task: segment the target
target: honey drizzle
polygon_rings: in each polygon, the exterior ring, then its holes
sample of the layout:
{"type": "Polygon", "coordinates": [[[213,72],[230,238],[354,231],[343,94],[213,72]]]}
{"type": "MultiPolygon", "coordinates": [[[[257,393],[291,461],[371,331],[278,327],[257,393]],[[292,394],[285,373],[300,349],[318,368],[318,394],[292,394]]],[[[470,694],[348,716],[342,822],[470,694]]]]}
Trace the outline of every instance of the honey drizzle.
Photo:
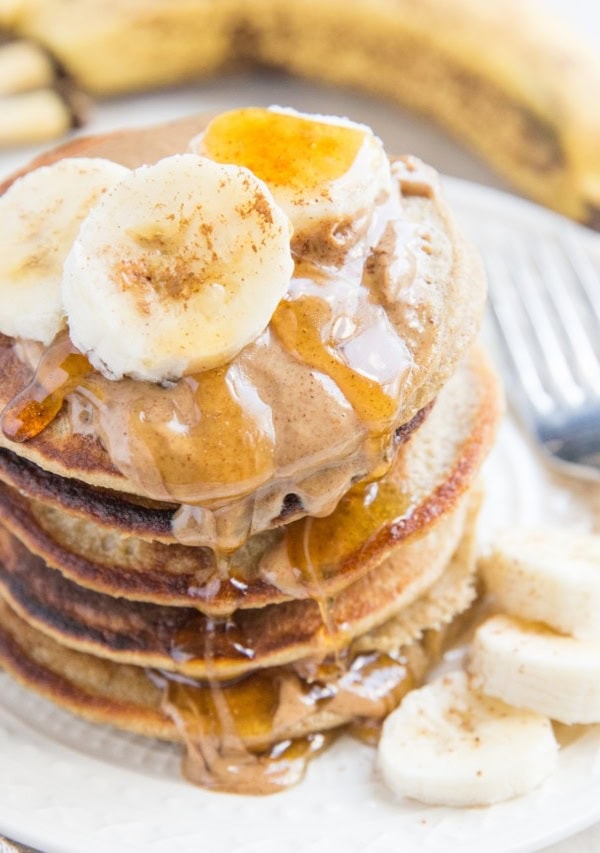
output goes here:
{"type": "Polygon", "coordinates": [[[292,665],[258,672],[234,682],[222,683],[215,679],[211,642],[207,639],[206,660],[213,675],[204,683],[171,672],[148,672],[152,682],[163,690],[162,710],[174,721],[186,745],[183,767],[185,776],[195,784],[215,790],[249,794],[268,794],[284,789],[300,781],[311,758],[325,749],[335,737],[335,733],[316,733],[294,738],[284,736],[296,724],[325,709],[353,720],[351,726],[376,729],[378,723],[414,685],[414,678],[405,659],[377,652],[343,660],[326,660],[311,666],[304,662],[297,669],[292,665]],[[261,750],[250,749],[246,744],[249,739],[271,745],[261,750]]]}
{"type": "MultiPolygon", "coordinates": [[[[304,519],[302,541],[302,562],[301,566],[304,576],[308,578],[312,598],[318,606],[324,631],[325,648],[337,633],[338,627],[333,617],[333,601],[327,594],[324,585],[324,579],[319,565],[313,561],[310,546],[311,529],[314,519],[310,516],[304,519]]],[[[297,568],[292,562],[293,570],[297,568]]],[[[338,657],[336,645],[336,661],[338,657]]]]}
{"type": "Polygon", "coordinates": [[[332,514],[321,518],[307,517],[288,525],[285,532],[287,557],[293,572],[303,579],[304,587],[318,597],[322,589],[323,579],[332,574],[339,575],[343,570],[345,561],[352,557],[352,562],[360,558],[360,551],[365,549],[378,531],[407,517],[413,509],[414,497],[405,492],[401,481],[388,477],[378,481],[358,483],[343,497],[332,514]]]}
{"type": "Polygon", "coordinates": [[[208,499],[255,489],[272,475],[274,466],[274,434],[270,409],[262,401],[237,364],[182,378],[174,386],[166,387],[126,379],[116,382],[106,379],[94,370],[85,356],[78,352],[65,332],[43,351],[32,380],[5,408],[1,415],[1,429],[8,439],[21,442],[35,438],[56,418],[68,397],[76,391],[79,402],[72,425],[74,431],[93,435],[92,419],[113,463],[143,493],[150,493],[157,500],[179,501],[208,499]]]}
{"type": "Polygon", "coordinates": [[[331,739],[327,734],[316,733],[297,738],[278,740],[262,751],[250,750],[239,730],[239,724],[252,720],[251,735],[263,737],[268,744],[273,728],[273,721],[278,710],[281,675],[263,672],[241,679],[235,684],[224,685],[218,680],[214,656],[214,635],[218,622],[208,618],[204,648],[204,657],[207,673],[206,683],[202,684],[167,673],[162,674],[163,697],[161,707],[177,726],[186,745],[186,752],[182,760],[182,770],[187,779],[197,785],[215,790],[251,794],[264,794],[276,792],[299,782],[304,775],[308,761],[327,746],[331,739]]]}
{"type": "Polygon", "coordinates": [[[232,163],[249,168],[254,174],[269,184],[301,191],[318,188],[345,175],[354,163],[365,138],[365,133],[360,129],[324,122],[320,122],[289,114],[281,114],[261,108],[246,108],[221,114],[213,119],[203,136],[203,148],[212,159],[222,163],[232,163]]]}
{"type": "Polygon", "coordinates": [[[333,379],[359,416],[371,429],[391,421],[398,407],[398,402],[377,380],[370,378],[362,372],[360,364],[349,365],[344,359],[328,330],[332,323],[333,315],[332,309],[324,299],[312,295],[290,300],[282,300],[271,319],[271,326],[286,348],[309,366],[318,370],[333,379]]]}
{"type": "Polygon", "coordinates": [[[191,739],[188,744],[188,752],[183,764],[185,776],[195,783],[202,783],[207,777],[229,791],[232,784],[236,786],[240,784],[240,775],[250,768],[252,784],[257,784],[261,763],[259,757],[250,753],[238,732],[235,719],[227,700],[227,696],[217,678],[214,656],[214,643],[215,621],[208,618],[204,654],[211,703],[215,713],[213,719],[218,729],[212,737],[191,739]],[[228,780],[232,774],[235,781],[228,780]],[[199,764],[198,755],[202,760],[199,764]]]}
{"type": "Polygon", "coordinates": [[[44,351],[38,365],[33,379],[27,387],[7,404],[0,416],[0,427],[7,438],[16,442],[24,442],[37,436],[53,421],[60,411],[66,398],[93,369],[86,357],[77,351],[72,344],[66,332],[57,338],[52,346],[44,351]]]}

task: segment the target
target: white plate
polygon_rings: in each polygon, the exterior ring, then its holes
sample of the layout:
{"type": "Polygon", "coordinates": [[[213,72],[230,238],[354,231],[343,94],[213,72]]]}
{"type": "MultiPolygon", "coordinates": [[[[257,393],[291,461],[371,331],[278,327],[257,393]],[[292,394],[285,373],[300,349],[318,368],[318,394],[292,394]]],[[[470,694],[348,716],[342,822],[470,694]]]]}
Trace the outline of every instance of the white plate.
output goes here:
{"type": "MultiPolygon", "coordinates": [[[[0,673],[0,832],[50,853],[92,853],[138,851],[173,853],[204,850],[216,853],[328,853],[333,849],[354,853],[389,853],[394,850],[469,853],[535,851],[600,819],[600,728],[590,729],[560,751],[558,771],[541,789],[523,798],[485,809],[454,810],[393,801],[374,773],[374,751],[350,739],[341,739],[309,768],[305,781],[293,790],[265,799],[212,794],[185,784],[179,777],[177,752],[171,747],[83,722],[17,686],[8,676],[0,673]]],[[[508,420],[485,474],[489,490],[482,524],[486,531],[507,523],[549,521],[589,528],[593,523],[592,505],[600,506],[600,495],[591,484],[573,491],[568,481],[555,478],[545,471],[515,425],[508,420]]],[[[564,225],[563,221],[517,199],[458,180],[447,180],[448,195],[465,228],[485,217],[551,240],[564,225]]],[[[103,129],[130,120],[140,123],[173,116],[187,110],[215,107],[215,98],[189,91],[127,100],[102,107],[90,129],[103,129]]],[[[0,174],[22,163],[23,153],[0,158],[0,174]]],[[[322,95],[312,108],[335,113],[331,95],[322,95]]],[[[247,90],[240,100],[266,102],[276,99],[271,90],[249,97],[247,90]]],[[[598,240],[582,236],[590,245],[600,263],[598,240]]],[[[233,95],[220,92],[220,103],[234,103],[233,95]]],[[[356,117],[373,120],[364,108],[356,117]]],[[[382,122],[383,106],[376,117],[382,122]]]]}

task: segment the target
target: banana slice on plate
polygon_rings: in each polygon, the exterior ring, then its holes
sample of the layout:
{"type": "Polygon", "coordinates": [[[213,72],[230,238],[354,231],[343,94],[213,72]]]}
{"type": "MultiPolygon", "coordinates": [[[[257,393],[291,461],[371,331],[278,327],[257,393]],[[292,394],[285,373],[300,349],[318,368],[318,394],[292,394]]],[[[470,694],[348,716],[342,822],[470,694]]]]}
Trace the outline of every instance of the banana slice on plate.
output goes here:
{"type": "Polygon", "coordinates": [[[529,623],[507,616],[497,616],[487,620],[477,629],[470,649],[468,668],[476,687],[489,696],[498,698],[517,707],[529,709],[566,724],[587,724],[600,722],[600,640],[584,641],[555,633],[537,623],[529,623]]]}
{"type": "Polygon", "coordinates": [[[236,163],[247,167],[268,185],[278,203],[286,212],[293,224],[296,237],[305,239],[317,229],[332,230],[333,239],[342,245],[357,238],[367,222],[376,204],[389,197],[392,192],[391,168],[382,143],[368,126],[337,117],[307,114],[280,107],[260,108],[250,107],[222,113],[211,121],[204,132],[190,142],[190,149],[222,163],[236,163]]]}
{"type": "Polygon", "coordinates": [[[105,196],[86,219],[65,263],[62,292],[73,343],[88,356],[93,365],[110,378],[130,377],[158,382],[225,364],[265,329],[280,299],[285,295],[293,272],[290,223],[265,185],[245,168],[224,165],[190,154],[168,156],[156,164],[134,170],[105,196]]]}
{"type": "Polygon", "coordinates": [[[536,713],[516,709],[473,690],[465,673],[457,670],[446,675],[420,689],[410,692],[385,721],[379,746],[378,761],[383,778],[394,793],[432,804],[462,807],[488,805],[520,795],[540,785],[555,768],[558,748],[549,719],[536,713]]]}
{"type": "Polygon", "coordinates": [[[122,165],[99,158],[66,158],[52,165],[34,170],[15,181],[0,198],[0,231],[2,235],[2,251],[0,255],[0,332],[11,337],[26,338],[49,344],[64,324],[64,314],[61,302],[61,283],[63,264],[85,216],[106,190],[124,178],[130,171],[122,165]]]}
{"type": "Polygon", "coordinates": [[[531,621],[541,621],[560,632],[582,639],[600,638],[600,536],[556,530],[522,530],[516,529],[499,534],[488,556],[480,561],[480,570],[489,592],[493,594],[502,610],[531,621]]]}

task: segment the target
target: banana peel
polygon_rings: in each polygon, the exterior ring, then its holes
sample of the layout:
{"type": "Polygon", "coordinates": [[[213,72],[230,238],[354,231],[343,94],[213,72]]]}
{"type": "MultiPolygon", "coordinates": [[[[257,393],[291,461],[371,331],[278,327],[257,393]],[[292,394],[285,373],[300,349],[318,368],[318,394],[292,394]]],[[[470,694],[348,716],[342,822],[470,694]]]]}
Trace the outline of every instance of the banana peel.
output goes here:
{"type": "Polygon", "coordinates": [[[171,84],[217,73],[222,67],[241,62],[265,64],[305,77],[356,88],[390,99],[429,116],[534,200],[600,230],[600,61],[592,52],[549,15],[542,5],[520,0],[307,0],[61,0],[0,0],[0,24],[44,45],[81,87],[99,96],[171,84]]]}

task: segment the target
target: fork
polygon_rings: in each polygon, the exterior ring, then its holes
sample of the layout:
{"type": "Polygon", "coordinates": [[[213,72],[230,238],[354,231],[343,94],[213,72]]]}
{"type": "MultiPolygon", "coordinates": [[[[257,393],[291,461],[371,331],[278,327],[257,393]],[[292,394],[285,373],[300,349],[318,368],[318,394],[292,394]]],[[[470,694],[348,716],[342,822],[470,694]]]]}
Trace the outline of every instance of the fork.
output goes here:
{"type": "Polygon", "coordinates": [[[0,853],[37,853],[34,849],[20,844],[4,836],[0,835],[0,853]]]}
{"type": "Polygon", "coordinates": [[[480,243],[488,278],[490,315],[499,345],[499,354],[506,368],[507,389],[510,400],[520,418],[533,434],[551,461],[579,476],[600,478],[600,272],[578,238],[577,227],[566,222],[555,241],[500,230],[482,232],[480,243]]]}

